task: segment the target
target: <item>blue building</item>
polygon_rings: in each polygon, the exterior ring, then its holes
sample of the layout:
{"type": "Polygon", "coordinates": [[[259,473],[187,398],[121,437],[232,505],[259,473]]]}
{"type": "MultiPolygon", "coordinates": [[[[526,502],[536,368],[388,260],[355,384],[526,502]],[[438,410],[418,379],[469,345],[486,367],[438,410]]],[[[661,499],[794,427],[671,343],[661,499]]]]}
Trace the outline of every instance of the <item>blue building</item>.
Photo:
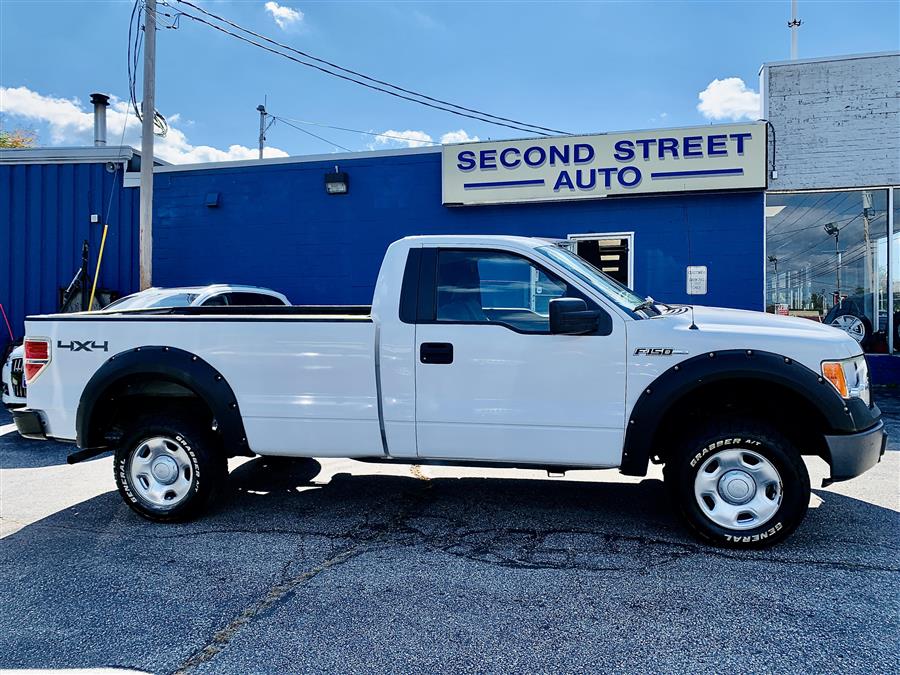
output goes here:
{"type": "MultiPolygon", "coordinates": [[[[132,176],[138,176],[140,156],[131,147],[98,147],[0,150],[0,300],[15,341],[23,337],[26,315],[59,311],[63,293],[81,267],[83,242],[88,241],[90,277],[94,275],[104,224],[109,226],[103,261],[97,286],[109,295],[121,295],[136,291],[138,283],[138,183],[132,176]]],[[[5,322],[0,317],[0,355],[4,352],[10,336],[5,322]]]]}
{"type": "Polygon", "coordinates": [[[296,304],[369,304],[382,256],[390,242],[411,234],[515,234],[569,240],[574,249],[641,293],[674,303],[691,303],[764,310],[764,255],[765,125],[752,124],[573,138],[531,140],[366,153],[343,154],[158,168],[155,179],[153,282],[162,286],[227,282],[263,285],[281,290],[296,304]],[[709,137],[726,139],[714,149],[728,153],[716,158],[683,156],[691,142],[706,155],[709,137]],[[676,138],[681,152],[661,154],[656,146],[676,138]],[[633,138],[631,158],[619,161],[612,156],[633,138]],[[485,158],[483,173],[471,166],[468,153],[485,158]],[[616,183],[616,166],[625,183],[634,183],[638,169],[642,189],[616,183]],[[688,294],[688,267],[698,272],[699,282],[688,294]],[[745,133],[740,155],[728,132],[745,133]],[[641,156],[641,141],[655,139],[647,160],[641,156]],[[327,191],[326,179],[345,186],[345,191],[327,191]],[[522,192],[540,180],[544,191],[522,192]]]}

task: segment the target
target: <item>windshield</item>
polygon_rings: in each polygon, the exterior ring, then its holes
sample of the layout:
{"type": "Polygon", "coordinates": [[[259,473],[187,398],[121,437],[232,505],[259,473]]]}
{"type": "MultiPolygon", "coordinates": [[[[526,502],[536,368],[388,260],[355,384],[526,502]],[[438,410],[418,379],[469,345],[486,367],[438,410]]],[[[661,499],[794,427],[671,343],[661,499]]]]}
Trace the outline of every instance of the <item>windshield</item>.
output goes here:
{"type": "Polygon", "coordinates": [[[110,304],[104,309],[127,310],[148,308],[169,307],[180,307],[189,306],[198,296],[192,293],[162,294],[141,292],[120,299],[110,304]]]}
{"type": "Polygon", "coordinates": [[[611,300],[624,309],[631,311],[645,303],[643,299],[625,286],[602,272],[581,257],[565,249],[551,245],[535,248],[538,252],[562,266],[574,275],[611,300]]]}

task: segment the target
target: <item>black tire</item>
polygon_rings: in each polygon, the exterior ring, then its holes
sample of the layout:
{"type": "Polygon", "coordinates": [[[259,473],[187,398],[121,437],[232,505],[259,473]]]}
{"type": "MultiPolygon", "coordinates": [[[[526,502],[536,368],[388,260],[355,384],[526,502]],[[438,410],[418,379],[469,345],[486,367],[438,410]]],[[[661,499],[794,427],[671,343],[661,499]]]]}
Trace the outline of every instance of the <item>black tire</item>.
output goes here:
{"type": "Polygon", "coordinates": [[[227,476],[227,460],[215,434],[195,421],[183,417],[159,413],[139,417],[128,427],[114,456],[114,476],[120,494],[127,505],[142,517],[159,522],[179,522],[197,517],[212,503],[223,487],[227,476]],[[181,494],[170,497],[172,504],[165,504],[166,496],[175,492],[171,491],[155,502],[148,496],[145,482],[152,472],[136,476],[131,469],[137,452],[147,453],[149,439],[161,439],[169,453],[183,463],[180,467],[175,460],[171,462],[178,470],[176,479],[182,487],[181,494]]]}
{"type": "MultiPolygon", "coordinates": [[[[664,476],[667,488],[678,510],[692,530],[702,539],[717,546],[736,549],[766,548],[784,540],[800,525],[807,511],[811,492],[808,473],[799,451],[787,438],[763,423],[749,419],[737,418],[713,423],[686,436],[664,465],[664,476]],[[775,509],[773,514],[754,525],[754,517],[745,517],[743,522],[736,520],[737,527],[728,527],[714,520],[707,512],[719,508],[741,511],[742,506],[726,500],[723,494],[696,496],[695,487],[702,492],[703,478],[697,479],[702,468],[709,477],[718,477],[725,465],[716,466],[717,458],[735,458],[738,452],[741,464],[734,475],[742,482],[739,472],[745,469],[751,476],[768,465],[777,469],[779,488],[775,488],[775,481],[768,487],[752,489],[765,500],[764,509],[775,509]]],[[[727,479],[723,472],[717,484],[720,488],[727,479]]],[[[751,484],[763,481],[758,477],[751,484]]]]}

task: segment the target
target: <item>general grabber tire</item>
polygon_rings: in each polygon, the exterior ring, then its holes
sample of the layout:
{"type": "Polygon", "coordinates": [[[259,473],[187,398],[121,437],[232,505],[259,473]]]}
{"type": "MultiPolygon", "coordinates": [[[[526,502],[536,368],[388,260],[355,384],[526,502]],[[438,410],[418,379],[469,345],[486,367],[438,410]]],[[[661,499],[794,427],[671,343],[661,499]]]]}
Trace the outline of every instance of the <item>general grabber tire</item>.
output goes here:
{"type": "Polygon", "coordinates": [[[197,516],[207,508],[222,488],[227,476],[227,460],[214,433],[189,418],[166,414],[151,414],[136,419],[129,425],[114,456],[114,474],[119,493],[128,506],[145,518],[160,522],[174,522],[188,520],[197,516]]]}
{"type": "Polygon", "coordinates": [[[799,451],[788,439],[764,423],[750,419],[727,419],[712,423],[687,435],[668,459],[664,468],[665,481],[676,506],[692,529],[703,539],[715,545],[738,549],[764,548],[783,540],[799,526],[808,508],[810,493],[809,476],[799,451]]]}

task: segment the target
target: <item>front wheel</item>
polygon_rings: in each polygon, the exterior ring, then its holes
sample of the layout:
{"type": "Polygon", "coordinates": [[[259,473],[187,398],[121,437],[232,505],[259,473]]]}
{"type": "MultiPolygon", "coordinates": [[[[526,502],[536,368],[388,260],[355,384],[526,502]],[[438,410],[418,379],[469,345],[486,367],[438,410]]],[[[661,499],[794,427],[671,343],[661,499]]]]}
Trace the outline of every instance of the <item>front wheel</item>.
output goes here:
{"type": "Polygon", "coordinates": [[[716,545],[732,548],[759,548],[772,545],[784,539],[797,528],[807,511],[810,495],[809,475],[799,452],[790,441],[773,429],[749,420],[733,420],[709,426],[692,434],[681,443],[664,467],[665,481],[679,510],[692,529],[704,539],[716,545]]]}
{"type": "Polygon", "coordinates": [[[200,514],[213,500],[224,482],[227,472],[227,462],[212,431],[187,418],[159,414],[140,417],[129,427],[114,455],[114,475],[119,492],[126,504],[143,517],[156,521],[167,522],[188,520],[200,514]]]}

